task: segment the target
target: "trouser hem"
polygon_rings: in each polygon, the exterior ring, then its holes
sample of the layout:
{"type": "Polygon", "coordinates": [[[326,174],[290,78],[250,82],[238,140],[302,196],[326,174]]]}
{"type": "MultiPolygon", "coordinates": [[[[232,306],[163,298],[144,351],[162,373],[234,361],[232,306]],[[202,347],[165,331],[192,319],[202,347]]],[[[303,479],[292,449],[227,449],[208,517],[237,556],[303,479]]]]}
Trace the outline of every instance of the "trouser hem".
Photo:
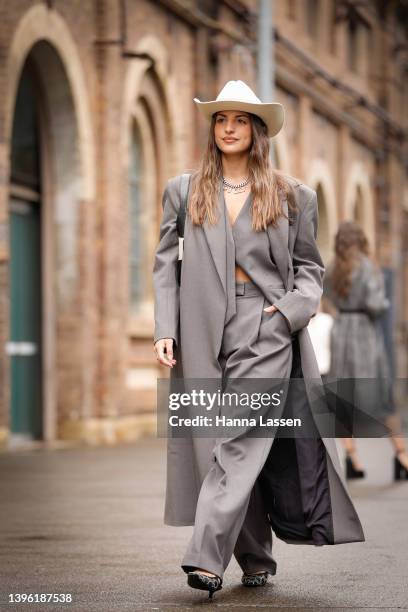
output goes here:
{"type": "Polygon", "coordinates": [[[277,564],[275,563],[271,565],[267,564],[257,565],[259,566],[253,565],[248,565],[244,567],[240,565],[241,569],[242,569],[243,573],[248,574],[256,573],[257,572],[266,571],[271,575],[276,575],[277,569],[277,564]]]}
{"type": "Polygon", "coordinates": [[[181,565],[182,570],[186,573],[200,568],[207,571],[217,575],[222,579],[225,570],[222,566],[208,562],[204,560],[189,558],[186,562],[184,559],[181,565]]]}

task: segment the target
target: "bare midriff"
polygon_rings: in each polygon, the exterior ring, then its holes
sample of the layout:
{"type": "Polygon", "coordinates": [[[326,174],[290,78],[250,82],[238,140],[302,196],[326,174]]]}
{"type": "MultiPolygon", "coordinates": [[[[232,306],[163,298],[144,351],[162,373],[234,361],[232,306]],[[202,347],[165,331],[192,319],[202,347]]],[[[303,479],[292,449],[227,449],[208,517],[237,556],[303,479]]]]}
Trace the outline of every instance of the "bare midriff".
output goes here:
{"type": "Polygon", "coordinates": [[[250,278],[244,271],[241,267],[236,265],[235,268],[235,277],[236,281],[243,282],[249,281],[251,280],[250,278]]]}

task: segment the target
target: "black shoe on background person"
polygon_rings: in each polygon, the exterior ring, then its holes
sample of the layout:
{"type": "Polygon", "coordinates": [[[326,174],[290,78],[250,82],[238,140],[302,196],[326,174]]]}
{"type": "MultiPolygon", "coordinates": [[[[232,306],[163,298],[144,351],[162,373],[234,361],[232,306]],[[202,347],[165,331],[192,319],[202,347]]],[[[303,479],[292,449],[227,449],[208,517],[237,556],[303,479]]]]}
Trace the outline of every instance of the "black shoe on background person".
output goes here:
{"type": "Polygon", "coordinates": [[[395,454],[394,459],[394,481],[405,480],[403,479],[408,479],[408,471],[406,467],[402,464],[398,458],[399,454],[404,452],[406,451],[400,451],[395,454]]]}
{"type": "Polygon", "coordinates": [[[354,466],[351,456],[347,453],[346,454],[346,463],[345,461],[346,469],[346,479],[353,479],[364,478],[365,476],[365,470],[356,469],[354,466]]]}

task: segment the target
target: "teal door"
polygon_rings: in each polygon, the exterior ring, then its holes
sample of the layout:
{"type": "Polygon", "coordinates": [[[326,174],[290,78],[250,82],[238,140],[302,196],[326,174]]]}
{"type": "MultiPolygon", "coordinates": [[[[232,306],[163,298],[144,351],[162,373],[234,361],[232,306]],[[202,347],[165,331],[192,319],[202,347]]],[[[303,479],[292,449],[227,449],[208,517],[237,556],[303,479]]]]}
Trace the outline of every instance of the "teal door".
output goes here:
{"type": "Polygon", "coordinates": [[[11,415],[11,433],[34,439],[42,437],[42,349],[41,345],[42,331],[41,313],[42,309],[41,253],[41,199],[40,144],[37,107],[38,93],[34,73],[28,61],[22,71],[15,104],[12,135],[9,214],[10,226],[10,328],[10,334],[6,349],[10,359],[11,415]]]}
{"type": "Polygon", "coordinates": [[[11,362],[11,432],[15,434],[23,434],[34,439],[42,437],[42,399],[41,300],[40,215],[39,204],[20,199],[12,198],[10,205],[10,217],[11,277],[10,281],[11,297],[10,328],[10,340],[8,344],[8,351],[11,362]]]}

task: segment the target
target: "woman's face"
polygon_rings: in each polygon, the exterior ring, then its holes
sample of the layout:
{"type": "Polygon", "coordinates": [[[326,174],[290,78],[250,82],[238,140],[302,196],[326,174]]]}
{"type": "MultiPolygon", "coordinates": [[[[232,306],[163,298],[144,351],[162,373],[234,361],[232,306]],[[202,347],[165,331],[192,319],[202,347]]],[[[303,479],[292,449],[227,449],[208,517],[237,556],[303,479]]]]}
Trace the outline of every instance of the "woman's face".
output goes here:
{"type": "Polygon", "coordinates": [[[219,149],[225,154],[241,154],[249,150],[252,143],[252,125],[250,120],[249,113],[242,111],[237,111],[228,110],[217,112],[215,117],[214,134],[216,143],[219,149]]]}

